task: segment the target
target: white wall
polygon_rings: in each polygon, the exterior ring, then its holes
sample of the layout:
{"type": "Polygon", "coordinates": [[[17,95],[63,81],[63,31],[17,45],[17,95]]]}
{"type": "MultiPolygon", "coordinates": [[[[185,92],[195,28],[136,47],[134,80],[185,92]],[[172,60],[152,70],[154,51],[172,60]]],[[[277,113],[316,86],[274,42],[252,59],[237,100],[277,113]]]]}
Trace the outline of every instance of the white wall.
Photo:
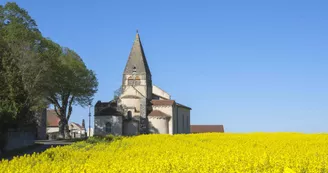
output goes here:
{"type": "Polygon", "coordinates": [[[152,89],[153,94],[154,94],[163,98],[166,99],[170,100],[171,98],[171,96],[166,92],[158,87],[154,85],[153,84],[152,89]]]}
{"type": "MultiPolygon", "coordinates": [[[[155,128],[155,132],[152,133],[164,134],[168,134],[169,133],[168,124],[167,118],[163,117],[151,117],[150,116],[149,121],[154,128],[155,128]]],[[[151,131],[151,126],[150,129],[151,131]]]]}
{"type": "Polygon", "coordinates": [[[152,107],[153,110],[158,110],[168,115],[169,116],[171,117],[168,120],[168,134],[172,134],[174,133],[173,130],[173,107],[169,105],[161,106],[159,105],[157,106],[158,105],[152,107]]]}
{"type": "MultiPolygon", "coordinates": [[[[125,79],[123,84],[125,88],[126,87],[123,93],[122,92],[122,96],[129,95],[138,95],[142,94],[143,96],[147,96],[147,83],[146,76],[144,75],[138,75],[138,76],[140,79],[140,85],[136,85],[134,88],[132,87],[128,85],[128,78],[132,76],[133,75],[125,75],[124,77],[125,79]],[[136,94],[135,88],[141,93],[136,94]]],[[[150,98],[152,97],[150,96],[149,96],[150,98]]]]}
{"type": "Polygon", "coordinates": [[[47,127],[47,133],[59,132],[59,127],[47,127]]]}
{"type": "MultiPolygon", "coordinates": [[[[129,98],[122,98],[121,101],[121,103],[119,103],[128,107],[133,107],[138,111],[140,111],[140,101],[139,99],[129,98]]],[[[135,113],[134,110],[132,112],[134,117],[135,113]]]]}
{"type": "Polygon", "coordinates": [[[105,135],[109,134],[106,131],[106,123],[109,122],[111,123],[111,134],[116,135],[122,135],[122,117],[120,116],[95,116],[94,125],[94,135],[105,135]]]}
{"type": "Polygon", "coordinates": [[[94,128],[90,128],[90,135],[89,132],[89,128],[86,128],[87,136],[93,136],[93,132],[94,134],[93,129],[94,128]]]}

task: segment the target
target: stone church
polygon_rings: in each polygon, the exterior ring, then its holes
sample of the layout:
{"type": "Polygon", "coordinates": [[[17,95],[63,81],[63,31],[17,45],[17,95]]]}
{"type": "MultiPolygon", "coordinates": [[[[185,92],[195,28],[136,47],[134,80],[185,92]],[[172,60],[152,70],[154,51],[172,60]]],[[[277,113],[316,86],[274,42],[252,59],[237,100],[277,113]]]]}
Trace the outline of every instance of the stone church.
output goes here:
{"type": "Polygon", "coordinates": [[[108,102],[104,102],[98,101],[95,106],[94,121],[94,135],[105,135],[109,134],[118,135],[125,135],[129,136],[133,135],[153,133],[166,134],[190,133],[190,114],[191,108],[183,105],[171,99],[171,95],[158,87],[152,84],[152,77],[138,32],[137,33],[123,73],[122,85],[116,97],[112,100],[108,102]]]}

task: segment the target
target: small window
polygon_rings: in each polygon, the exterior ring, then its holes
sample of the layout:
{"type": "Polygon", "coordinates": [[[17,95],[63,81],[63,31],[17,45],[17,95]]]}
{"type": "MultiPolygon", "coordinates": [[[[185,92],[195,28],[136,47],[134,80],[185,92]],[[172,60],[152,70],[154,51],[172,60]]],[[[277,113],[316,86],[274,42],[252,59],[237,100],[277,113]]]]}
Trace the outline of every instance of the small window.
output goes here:
{"type": "Polygon", "coordinates": [[[106,130],[105,128],[106,133],[111,133],[111,123],[109,122],[107,122],[105,126],[106,126],[106,130]]]}

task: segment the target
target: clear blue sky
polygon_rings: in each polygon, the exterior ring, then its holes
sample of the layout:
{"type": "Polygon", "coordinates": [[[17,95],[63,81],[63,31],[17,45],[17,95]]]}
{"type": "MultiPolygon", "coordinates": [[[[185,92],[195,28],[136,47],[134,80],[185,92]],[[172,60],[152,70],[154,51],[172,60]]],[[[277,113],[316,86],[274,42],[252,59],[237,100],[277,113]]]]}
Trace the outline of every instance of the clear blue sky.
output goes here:
{"type": "MultiPolygon", "coordinates": [[[[227,132],[275,131],[328,132],[328,1],[304,0],[246,1],[242,0],[220,1],[182,1],[168,0],[159,2],[151,1],[104,1],[58,0],[54,1],[34,0],[17,0],[18,4],[27,10],[36,21],[44,36],[49,37],[63,46],[70,47],[80,54],[87,66],[96,72],[99,82],[99,91],[95,96],[95,100],[107,101],[113,98],[113,91],[121,85],[122,73],[134,39],[136,29],[138,28],[153,77],[153,83],[170,93],[173,99],[192,108],[191,124],[223,124],[227,132]]],[[[88,109],[75,106],[71,120],[80,123],[82,118],[87,119],[88,109]]]]}

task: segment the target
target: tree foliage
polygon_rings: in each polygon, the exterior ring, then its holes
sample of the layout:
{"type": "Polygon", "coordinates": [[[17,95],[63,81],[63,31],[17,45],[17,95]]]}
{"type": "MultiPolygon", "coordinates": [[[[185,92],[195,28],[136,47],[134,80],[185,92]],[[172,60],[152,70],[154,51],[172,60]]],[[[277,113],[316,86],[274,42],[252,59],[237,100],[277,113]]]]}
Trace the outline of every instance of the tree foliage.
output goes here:
{"type": "Polygon", "coordinates": [[[43,99],[46,89],[44,85],[47,78],[47,71],[49,67],[49,64],[47,60],[53,51],[49,46],[49,40],[43,38],[37,27],[35,21],[30,17],[26,11],[22,9],[15,3],[7,3],[6,5],[0,8],[0,20],[1,26],[0,31],[1,39],[5,45],[5,55],[2,56],[1,71],[1,75],[5,82],[2,84],[1,100],[3,107],[7,107],[11,108],[16,124],[21,123],[33,122],[33,112],[46,105],[44,99],[43,99]]]}
{"type": "Polygon", "coordinates": [[[49,90],[48,101],[54,105],[57,114],[61,120],[59,124],[60,134],[61,137],[69,138],[68,126],[68,122],[70,118],[72,111],[72,105],[79,105],[83,107],[88,105],[91,101],[93,96],[97,90],[98,83],[95,75],[93,71],[88,69],[87,68],[78,54],[71,50],[67,48],[63,48],[62,55],[58,57],[58,61],[53,66],[55,70],[51,77],[53,82],[49,90]]]}
{"type": "Polygon", "coordinates": [[[48,104],[54,104],[62,124],[68,129],[67,122],[72,114],[72,105],[78,105],[85,106],[91,99],[97,89],[97,80],[94,73],[86,67],[79,55],[73,51],[67,48],[63,48],[58,44],[47,38],[43,37],[36,23],[28,13],[27,11],[19,7],[16,3],[9,2],[2,6],[0,4],[0,124],[1,128],[0,135],[6,131],[9,127],[20,126],[30,124],[35,125],[36,113],[42,109],[46,108],[48,104]]]}

